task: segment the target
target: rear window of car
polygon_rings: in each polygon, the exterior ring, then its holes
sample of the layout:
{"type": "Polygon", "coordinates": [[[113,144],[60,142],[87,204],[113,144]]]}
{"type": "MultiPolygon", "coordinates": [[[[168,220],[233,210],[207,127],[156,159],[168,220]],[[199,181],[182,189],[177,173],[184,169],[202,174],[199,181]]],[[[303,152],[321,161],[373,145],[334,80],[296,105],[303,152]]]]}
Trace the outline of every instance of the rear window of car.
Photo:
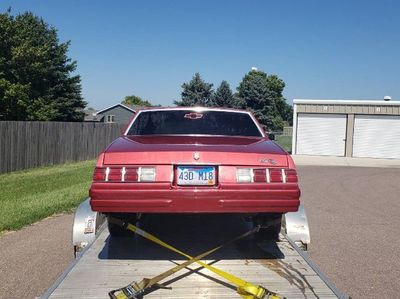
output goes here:
{"type": "Polygon", "coordinates": [[[193,110],[160,110],[158,111],[144,111],[139,114],[128,131],[128,135],[215,135],[261,137],[263,136],[257,126],[249,114],[245,113],[224,111],[204,111],[200,112],[193,110]]]}

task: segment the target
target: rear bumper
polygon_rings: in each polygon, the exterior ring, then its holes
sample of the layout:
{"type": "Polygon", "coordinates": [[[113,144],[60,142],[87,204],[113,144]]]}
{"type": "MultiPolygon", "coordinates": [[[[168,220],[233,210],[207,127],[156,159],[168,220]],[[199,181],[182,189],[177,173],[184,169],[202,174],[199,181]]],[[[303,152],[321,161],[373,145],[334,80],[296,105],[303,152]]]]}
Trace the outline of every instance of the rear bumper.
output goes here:
{"type": "Polygon", "coordinates": [[[90,192],[91,199],[90,203],[93,210],[101,212],[121,212],[134,213],[138,212],[149,213],[241,213],[264,212],[274,212],[281,213],[298,211],[300,193],[299,186],[295,183],[279,183],[266,185],[264,184],[229,184],[212,188],[206,187],[174,187],[169,183],[153,183],[149,184],[141,183],[93,183],[90,192]]]}

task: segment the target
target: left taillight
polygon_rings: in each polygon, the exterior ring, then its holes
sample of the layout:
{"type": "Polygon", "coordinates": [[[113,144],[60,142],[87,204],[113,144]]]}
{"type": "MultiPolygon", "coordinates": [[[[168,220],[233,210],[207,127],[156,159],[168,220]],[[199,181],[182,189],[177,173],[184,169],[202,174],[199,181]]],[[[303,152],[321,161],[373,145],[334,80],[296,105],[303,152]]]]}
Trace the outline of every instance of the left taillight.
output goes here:
{"type": "Polygon", "coordinates": [[[96,167],[94,170],[93,177],[93,181],[105,181],[106,179],[106,168],[104,168],[96,167]]]}
{"type": "Polygon", "coordinates": [[[139,180],[142,182],[151,182],[155,181],[155,174],[156,176],[155,168],[153,167],[140,167],[139,170],[139,180]]]}
{"type": "Polygon", "coordinates": [[[151,182],[155,181],[156,171],[155,167],[96,167],[93,174],[93,181],[98,182],[151,182]]]}

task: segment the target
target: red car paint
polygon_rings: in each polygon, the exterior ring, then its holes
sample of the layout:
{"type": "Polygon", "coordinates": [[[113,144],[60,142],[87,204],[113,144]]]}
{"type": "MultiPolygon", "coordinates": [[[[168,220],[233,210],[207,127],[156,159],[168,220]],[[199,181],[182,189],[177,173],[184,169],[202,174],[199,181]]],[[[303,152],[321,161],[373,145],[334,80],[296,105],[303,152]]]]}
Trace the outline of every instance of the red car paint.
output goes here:
{"type": "MultiPolygon", "coordinates": [[[[91,205],[93,210],[102,212],[141,213],[281,213],[298,211],[300,192],[296,175],[284,182],[285,170],[295,170],[294,162],[286,152],[272,141],[268,139],[252,115],[261,133],[259,137],[213,136],[177,136],[153,135],[127,136],[129,129],[136,118],[137,114],[123,136],[117,139],[100,155],[96,166],[103,169],[116,167],[120,169],[125,168],[146,166],[156,168],[155,182],[104,182],[94,181],[90,189],[91,205]],[[216,171],[216,184],[212,186],[179,186],[176,181],[177,165],[191,166],[196,165],[214,166],[216,171]],[[237,167],[269,169],[268,173],[275,174],[280,174],[283,168],[282,176],[277,181],[265,182],[237,183],[237,167]]],[[[242,111],[227,109],[218,109],[206,108],[206,111],[225,111],[247,113],[242,111]]],[[[186,108],[170,108],[166,110],[192,110],[197,113],[199,108],[186,108]]]]}

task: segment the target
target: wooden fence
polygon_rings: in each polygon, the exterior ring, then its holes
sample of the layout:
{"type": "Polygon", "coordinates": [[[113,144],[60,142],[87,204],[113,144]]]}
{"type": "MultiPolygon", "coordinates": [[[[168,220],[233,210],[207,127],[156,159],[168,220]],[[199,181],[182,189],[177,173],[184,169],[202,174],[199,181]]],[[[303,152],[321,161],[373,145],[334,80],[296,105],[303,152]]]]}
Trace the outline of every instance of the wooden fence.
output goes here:
{"type": "Polygon", "coordinates": [[[78,161],[92,159],[96,158],[114,139],[121,135],[122,130],[122,126],[118,124],[92,123],[54,122],[35,122],[13,121],[0,121],[0,173],[47,165],[59,164],[70,161],[78,161]]]}

